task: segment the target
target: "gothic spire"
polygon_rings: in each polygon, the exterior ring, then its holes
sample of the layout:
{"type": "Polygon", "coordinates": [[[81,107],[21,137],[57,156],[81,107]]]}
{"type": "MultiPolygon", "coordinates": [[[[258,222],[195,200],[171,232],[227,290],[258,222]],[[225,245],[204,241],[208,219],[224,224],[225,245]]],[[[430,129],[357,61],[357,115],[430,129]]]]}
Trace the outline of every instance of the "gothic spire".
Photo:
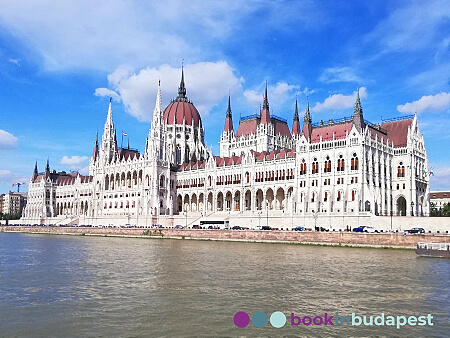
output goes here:
{"type": "Polygon", "coordinates": [[[98,131],[96,134],[95,146],[94,144],[93,154],[92,156],[95,160],[98,156],[99,149],[98,142],[98,131]]]}
{"type": "Polygon", "coordinates": [[[49,159],[48,157],[45,170],[46,172],[50,172],[49,163],[49,159]]]}
{"type": "Polygon", "coordinates": [[[37,161],[35,163],[34,174],[38,175],[36,174],[38,174],[37,161]]]}
{"type": "Polygon", "coordinates": [[[356,100],[354,110],[353,123],[358,131],[361,131],[365,126],[363,114],[363,112],[360,99],[359,88],[357,90],[356,100]]]}
{"type": "Polygon", "coordinates": [[[296,100],[295,107],[295,111],[293,123],[292,130],[292,135],[299,135],[300,133],[300,125],[299,120],[298,109],[297,98],[296,100]]]}
{"type": "Polygon", "coordinates": [[[226,119],[224,128],[224,132],[229,132],[233,131],[232,115],[231,108],[230,97],[230,93],[229,95],[228,102],[228,106],[226,115],[226,119]]]}
{"type": "Polygon", "coordinates": [[[182,73],[181,78],[180,85],[178,89],[179,98],[185,98],[186,96],[186,90],[184,80],[184,68],[182,65],[182,73]]]}
{"type": "Polygon", "coordinates": [[[268,99],[267,90],[267,82],[266,82],[264,98],[263,105],[263,107],[261,115],[261,123],[264,124],[268,124],[270,121],[270,115],[268,99]]]}
{"type": "Polygon", "coordinates": [[[309,108],[309,101],[307,97],[307,105],[305,113],[303,127],[302,131],[307,140],[309,140],[311,139],[312,131],[312,121],[309,108]]]}
{"type": "Polygon", "coordinates": [[[304,123],[308,123],[310,124],[312,123],[311,114],[310,116],[309,101],[307,97],[307,105],[304,118],[304,123]]]}

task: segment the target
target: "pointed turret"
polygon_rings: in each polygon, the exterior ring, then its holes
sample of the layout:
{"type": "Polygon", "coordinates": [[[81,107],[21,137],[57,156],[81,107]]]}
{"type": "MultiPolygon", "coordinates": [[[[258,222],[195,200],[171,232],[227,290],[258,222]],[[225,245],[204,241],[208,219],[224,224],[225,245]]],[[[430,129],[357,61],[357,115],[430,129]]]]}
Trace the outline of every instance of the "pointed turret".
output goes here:
{"type": "Polygon", "coordinates": [[[309,140],[311,139],[312,129],[312,120],[310,114],[309,104],[309,100],[307,98],[307,105],[305,113],[303,127],[302,131],[307,140],[309,140]]]}
{"type": "Polygon", "coordinates": [[[178,89],[179,98],[185,98],[186,96],[186,90],[184,80],[184,69],[182,65],[182,73],[181,78],[180,85],[178,89]]]}
{"type": "Polygon", "coordinates": [[[34,169],[32,177],[32,179],[30,180],[34,181],[38,175],[37,161],[36,160],[34,169]]]}
{"type": "Polygon", "coordinates": [[[359,88],[357,89],[357,93],[356,100],[354,110],[353,123],[359,132],[360,131],[365,127],[364,121],[363,112],[361,105],[360,97],[359,92],[359,88]]]}
{"type": "Polygon", "coordinates": [[[47,161],[45,169],[44,178],[48,178],[50,175],[49,159],[47,159],[47,161]]]}
{"type": "Polygon", "coordinates": [[[224,128],[224,132],[234,132],[233,127],[232,116],[230,100],[230,93],[229,95],[228,102],[228,106],[226,115],[226,119],[224,128]]]}
{"type": "Polygon", "coordinates": [[[96,138],[95,142],[92,156],[94,160],[95,161],[98,157],[99,152],[98,139],[98,131],[96,134],[96,138]]]}
{"type": "Polygon", "coordinates": [[[293,122],[292,131],[292,135],[294,136],[298,136],[300,133],[300,125],[299,121],[298,108],[297,100],[296,98],[295,107],[295,112],[293,122]]]}
{"type": "Polygon", "coordinates": [[[107,118],[106,120],[102,137],[100,157],[104,163],[110,163],[114,157],[117,151],[117,141],[115,131],[112,114],[112,99],[110,98],[108,109],[107,118]]]}
{"type": "Polygon", "coordinates": [[[267,90],[267,81],[266,83],[265,92],[264,96],[263,109],[261,113],[261,123],[264,124],[268,124],[270,121],[270,116],[268,99],[267,90]]]}

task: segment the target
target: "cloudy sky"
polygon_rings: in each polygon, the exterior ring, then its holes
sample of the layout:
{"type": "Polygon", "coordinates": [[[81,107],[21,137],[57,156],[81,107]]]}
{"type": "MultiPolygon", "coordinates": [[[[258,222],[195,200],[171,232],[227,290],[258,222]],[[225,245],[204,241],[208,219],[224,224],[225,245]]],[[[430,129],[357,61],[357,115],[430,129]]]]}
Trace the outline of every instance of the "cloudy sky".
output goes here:
{"type": "Polygon", "coordinates": [[[118,133],[127,132],[131,147],[143,151],[155,102],[157,85],[160,78],[164,107],[176,96],[183,62],[188,96],[200,111],[205,127],[207,143],[217,155],[219,136],[224,124],[228,93],[230,93],[235,129],[240,117],[258,113],[266,81],[272,114],[292,122],[296,97],[303,111],[309,96],[313,122],[352,115],[355,91],[359,86],[365,118],[374,123],[389,118],[417,113],[421,132],[424,136],[431,167],[436,175],[431,178],[431,189],[436,190],[450,189],[449,129],[450,123],[450,8],[448,0],[410,1],[279,1],[272,0],[221,1],[131,1],[42,0],[38,1],[0,0],[0,192],[8,192],[13,182],[28,182],[37,159],[39,171],[43,171],[48,157],[51,169],[86,172],[97,132],[102,133],[110,97],[113,97],[113,117],[118,133]]]}

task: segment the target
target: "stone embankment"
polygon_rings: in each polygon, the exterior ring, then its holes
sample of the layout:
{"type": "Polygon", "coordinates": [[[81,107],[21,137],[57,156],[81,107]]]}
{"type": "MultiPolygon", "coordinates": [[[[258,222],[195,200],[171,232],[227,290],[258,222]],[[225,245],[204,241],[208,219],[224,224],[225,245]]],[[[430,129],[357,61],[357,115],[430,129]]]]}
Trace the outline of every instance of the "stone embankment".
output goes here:
{"type": "Polygon", "coordinates": [[[415,248],[418,242],[431,242],[450,243],[450,235],[435,235],[429,234],[423,235],[413,234],[406,235],[395,233],[359,233],[337,232],[316,232],[306,231],[302,232],[290,231],[264,231],[242,230],[212,230],[190,229],[153,229],[131,228],[101,228],[79,227],[46,227],[0,226],[0,232],[16,232],[46,234],[73,235],[111,236],[130,237],[159,238],[193,239],[204,240],[258,242],[327,245],[358,247],[364,247],[415,248]]]}

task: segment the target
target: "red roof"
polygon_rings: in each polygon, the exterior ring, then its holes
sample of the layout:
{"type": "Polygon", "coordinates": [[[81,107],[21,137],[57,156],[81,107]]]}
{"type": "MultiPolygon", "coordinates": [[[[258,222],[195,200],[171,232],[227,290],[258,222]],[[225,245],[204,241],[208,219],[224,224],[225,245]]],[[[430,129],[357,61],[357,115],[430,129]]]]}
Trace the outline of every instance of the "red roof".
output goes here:
{"type": "Polygon", "coordinates": [[[288,126],[287,123],[284,122],[276,119],[271,119],[272,122],[275,126],[275,135],[281,134],[281,135],[286,137],[291,138],[291,134],[288,126]]]}
{"type": "Polygon", "coordinates": [[[444,191],[440,192],[430,192],[430,198],[435,199],[439,199],[450,198],[450,192],[447,192],[444,191]]]}
{"type": "Polygon", "coordinates": [[[332,140],[334,134],[334,139],[344,139],[350,131],[352,127],[352,123],[350,122],[348,123],[343,123],[327,125],[315,127],[312,130],[312,143],[316,143],[320,141],[320,137],[322,137],[322,141],[327,141],[332,140]]]}
{"type": "Polygon", "coordinates": [[[387,142],[387,139],[388,137],[384,132],[377,129],[371,126],[369,126],[369,131],[371,135],[371,136],[374,140],[377,136],[378,141],[381,141],[382,138],[384,144],[388,143],[387,142]]]}
{"type": "Polygon", "coordinates": [[[405,147],[407,144],[407,137],[408,129],[411,125],[413,118],[398,121],[388,122],[381,124],[381,128],[385,129],[387,131],[390,143],[393,142],[395,147],[405,147]]]}
{"type": "Polygon", "coordinates": [[[184,122],[188,125],[192,125],[198,127],[201,120],[200,114],[192,103],[185,98],[181,98],[179,97],[168,105],[164,112],[164,120],[166,124],[171,125],[175,124],[182,125],[184,122]]]}
{"type": "Polygon", "coordinates": [[[259,118],[254,117],[256,118],[246,119],[241,121],[238,127],[238,129],[236,133],[236,138],[238,138],[242,136],[247,136],[251,134],[255,134],[256,136],[257,126],[259,122],[259,118]]]}

